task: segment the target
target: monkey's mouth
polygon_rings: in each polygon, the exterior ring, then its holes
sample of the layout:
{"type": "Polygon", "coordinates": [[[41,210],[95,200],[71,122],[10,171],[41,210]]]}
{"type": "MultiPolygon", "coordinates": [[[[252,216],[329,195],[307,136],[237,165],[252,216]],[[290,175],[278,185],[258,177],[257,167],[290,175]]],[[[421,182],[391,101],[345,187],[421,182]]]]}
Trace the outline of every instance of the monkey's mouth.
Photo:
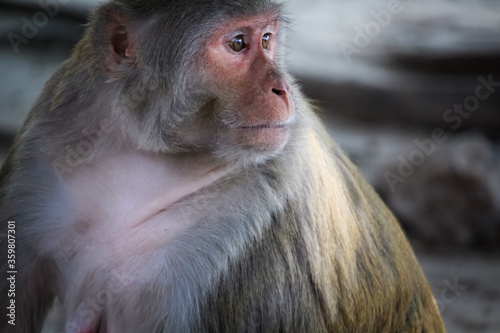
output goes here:
{"type": "Polygon", "coordinates": [[[238,128],[245,129],[253,130],[266,129],[272,129],[276,128],[277,129],[286,127],[285,123],[278,123],[274,124],[264,124],[249,126],[242,126],[238,128]]]}
{"type": "Polygon", "coordinates": [[[255,125],[248,125],[237,127],[236,130],[234,139],[239,143],[256,151],[265,152],[275,151],[283,147],[288,142],[289,134],[289,121],[284,122],[266,123],[255,125]]]}

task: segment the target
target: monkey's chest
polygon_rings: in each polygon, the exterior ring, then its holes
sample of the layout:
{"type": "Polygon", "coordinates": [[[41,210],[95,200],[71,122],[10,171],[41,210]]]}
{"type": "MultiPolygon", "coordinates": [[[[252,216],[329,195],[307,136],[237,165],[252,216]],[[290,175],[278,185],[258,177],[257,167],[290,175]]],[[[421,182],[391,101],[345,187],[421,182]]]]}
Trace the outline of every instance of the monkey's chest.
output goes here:
{"type": "MultiPolygon", "coordinates": [[[[61,283],[57,295],[67,312],[67,321],[74,321],[80,329],[99,324],[105,314],[108,325],[122,323],[127,320],[112,318],[115,313],[139,314],[137,307],[128,308],[129,304],[141,304],[143,294],[161,304],[166,312],[177,310],[169,308],[171,303],[177,305],[185,301],[187,296],[176,291],[181,289],[177,284],[181,284],[186,292],[192,292],[196,287],[185,285],[185,277],[199,267],[208,267],[213,257],[198,254],[201,246],[192,246],[204,241],[209,245],[203,249],[213,256],[216,251],[210,251],[210,245],[216,249],[218,241],[212,241],[215,227],[198,223],[205,211],[197,208],[206,206],[214,209],[213,201],[218,197],[207,194],[207,188],[225,173],[205,172],[204,168],[184,169],[161,157],[129,154],[111,157],[97,164],[82,167],[65,183],[72,212],[57,239],[57,264],[61,272],[61,283]],[[90,300],[94,301],[97,297],[101,297],[98,304],[93,301],[90,305],[94,312],[87,317],[80,317],[80,308],[87,309],[90,300]]],[[[193,275],[198,277],[197,284],[210,283],[211,275],[205,275],[200,272],[193,275]]],[[[125,328],[116,326],[111,332],[123,332],[125,328]]],[[[131,322],[137,323],[141,318],[132,318],[131,322]]],[[[178,313],[179,319],[186,314],[178,313]]]]}
{"type": "Polygon", "coordinates": [[[216,177],[197,177],[198,171],[186,171],[162,156],[146,155],[134,153],[110,157],[98,164],[83,166],[68,182],[71,203],[73,207],[74,216],[69,218],[70,223],[66,226],[67,232],[76,236],[62,244],[68,247],[68,252],[84,260],[91,258],[107,258],[124,262],[136,259],[141,261],[144,256],[154,257],[156,252],[185,233],[196,223],[196,219],[188,213],[180,202],[186,197],[210,183],[216,177]]]}

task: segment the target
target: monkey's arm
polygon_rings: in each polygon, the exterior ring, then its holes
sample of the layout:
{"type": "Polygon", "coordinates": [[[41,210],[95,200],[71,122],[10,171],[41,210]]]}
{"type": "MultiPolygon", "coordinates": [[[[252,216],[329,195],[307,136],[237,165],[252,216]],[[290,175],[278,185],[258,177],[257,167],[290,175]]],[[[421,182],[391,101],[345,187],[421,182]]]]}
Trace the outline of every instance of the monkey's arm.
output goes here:
{"type": "MultiPolygon", "coordinates": [[[[370,185],[364,180],[350,160],[336,147],[334,153],[339,168],[342,172],[351,202],[350,207],[354,213],[359,235],[358,243],[351,249],[355,264],[356,291],[353,298],[344,297],[347,303],[351,301],[366,315],[360,318],[376,318],[374,326],[378,329],[368,329],[374,332],[445,332],[444,326],[432,292],[409,243],[398,222],[370,185]]],[[[359,325],[359,318],[353,318],[351,323],[359,325]]],[[[344,308],[350,309],[348,304],[344,308]]],[[[341,262],[346,262],[340,257],[341,262]]]]}

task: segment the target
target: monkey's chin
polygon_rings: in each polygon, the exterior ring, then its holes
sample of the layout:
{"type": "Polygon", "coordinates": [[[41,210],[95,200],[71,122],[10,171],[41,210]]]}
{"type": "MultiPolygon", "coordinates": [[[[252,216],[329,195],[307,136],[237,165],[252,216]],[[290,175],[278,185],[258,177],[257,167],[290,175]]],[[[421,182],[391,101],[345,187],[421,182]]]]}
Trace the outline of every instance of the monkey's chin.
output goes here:
{"type": "Polygon", "coordinates": [[[235,129],[235,141],[246,148],[255,152],[273,152],[281,150],[286,144],[289,138],[289,128],[284,125],[269,126],[261,125],[257,126],[242,127],[235,129]]]}

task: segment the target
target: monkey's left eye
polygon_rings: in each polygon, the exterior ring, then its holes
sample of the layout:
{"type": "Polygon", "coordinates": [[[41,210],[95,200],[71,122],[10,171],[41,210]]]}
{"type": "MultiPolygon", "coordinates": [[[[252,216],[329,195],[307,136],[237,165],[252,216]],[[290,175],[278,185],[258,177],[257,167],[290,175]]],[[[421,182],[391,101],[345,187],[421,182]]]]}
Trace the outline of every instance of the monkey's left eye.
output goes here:
{"type": "Polygon", "coordinates": [[[270,40],[271,34],[269,33],[267,33],[263,35],[262,40],[262,45],[264,49],[268,49],[270,44],[270,40]]]}
{"type": "Polygon", "coordinates": [[[236,52],[239,52],[246,48],[246,44],[245,44],[243,35],[239,35],[235,37],[228,43],[228,44],[230,48],[236,52]]]}

